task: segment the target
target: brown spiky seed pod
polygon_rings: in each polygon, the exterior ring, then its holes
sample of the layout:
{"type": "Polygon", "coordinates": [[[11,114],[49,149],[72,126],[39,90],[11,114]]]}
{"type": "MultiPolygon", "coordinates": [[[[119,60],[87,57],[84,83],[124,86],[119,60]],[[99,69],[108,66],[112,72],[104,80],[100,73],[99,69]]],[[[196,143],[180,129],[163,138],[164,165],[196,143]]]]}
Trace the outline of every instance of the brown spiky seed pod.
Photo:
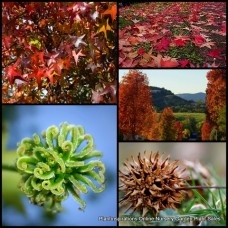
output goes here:
{"type": "Polygon", "coordinates": [[[149,212],[153,215],[157,215],[159,211],[164,209],[171,208],[176,209],[176,205],[182,201],[184,190],[178,190],[178,188],[186,186],[184,182],[188,177],[184,177],[184,173],[185,169],[181,168],[178,159],[171,163],[168,156],[166,159],[162,159],[163,155],[161,157],[158,152],[156,153],[150,153],[149,160],[146,156],[146,150],[144,153],[144,157],[142,158],[140,152],[138,156],[138,161],[136,161],[132,155],[132,162],[127,162],[123,163],[125,168],[125,170],[119,172],[120,183],[119,190],[125,194],[121,200],[120,198],[120,207],[124,206],[128,208],[127,211],[132,208],[132,213],[136,210],[141,211],[143,217],[149,212]]]}

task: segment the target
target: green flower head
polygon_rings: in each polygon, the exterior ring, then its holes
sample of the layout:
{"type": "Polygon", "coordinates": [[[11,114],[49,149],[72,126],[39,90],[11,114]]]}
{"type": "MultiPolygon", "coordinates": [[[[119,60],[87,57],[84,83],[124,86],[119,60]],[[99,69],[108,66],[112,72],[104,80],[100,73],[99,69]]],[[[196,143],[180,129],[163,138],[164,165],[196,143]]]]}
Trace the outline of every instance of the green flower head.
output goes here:
{"type": "Polygon", "coordinates": [[[80,197],[80,192],[84,193],[88,192],[87,185],[96,193],[101,192],[105,189],[105,176],[104,178],[105,166],[100,160],[92,160],[89,158],[98,157],[102,157],[102,153],[94,149],[93,139],[91,135],[84,133],[84,127],[72,125],[65,122],[58,127],[56,126],[50,126],[47,130],[42,133],[43,140],[36,134],[33,135],[33,139],[28,138],[24,138],[18,145],[17,153],[18,157],[17,162],[17,168],[23,176],[19,184],[20,189],[24,192],[33,204],[44,206],[48,211],[57,212],[61,211],[61,201],[67,198],[69,191],[73,196],[81,205],[81,211],[85,208],[86,204],[80,197]],[[87,141],[87,144],[83,147],[83,141],[87,141]],[[98,181],[99,187],[98,187],[93,183],[98,181]],[[78,148],[81,144],[82,149],[78,148]]]}

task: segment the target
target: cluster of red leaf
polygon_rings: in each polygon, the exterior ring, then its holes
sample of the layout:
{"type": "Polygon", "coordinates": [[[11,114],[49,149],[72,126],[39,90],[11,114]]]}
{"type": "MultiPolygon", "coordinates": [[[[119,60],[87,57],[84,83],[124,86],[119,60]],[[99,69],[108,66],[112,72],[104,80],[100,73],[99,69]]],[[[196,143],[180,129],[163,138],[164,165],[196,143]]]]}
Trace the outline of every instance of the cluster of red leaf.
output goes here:
{"type": "Polygon", "coordinates": [[[2,9],[2,76],[3,85],[2,89],[3,93],[2,100],[3,103],[93,103],[112,103],[116,102],[116,84],[117,80],[116,63],[117,56],[116,43],[117,31],[116,33],[117,23],[116,17],[117,11],[116,3],[112,2],[2,2],[2,9]]]}
{"type": "MultiPolygon", "coordinates": [[[[131,6],[120,8],[120,19],[133,21],[133,25],[129,25],[119,30],[119,67],[127,67],[178,68],[213,67],[224,67],[226,62],[226,16],[225,12],[226,2],[164,2],[151,2],[148,4],[142,4],[137,9],[131,6]],[[203,64],[193,63],[190,59],[179,56],[171,57],[170,48],[175,47],[179,49],[184,48],[187,44],[191,44],[191,46],[196,48],[204,62],[203,64]],[[143,49],[143,44],[149,44],[150,50],[143,49]],[[133,47],[136,45],[141,45],[140,49],[135,51],[133,47]]],[[[191,51],[189,51],[188,55],[191,55],[191,51]]]]}

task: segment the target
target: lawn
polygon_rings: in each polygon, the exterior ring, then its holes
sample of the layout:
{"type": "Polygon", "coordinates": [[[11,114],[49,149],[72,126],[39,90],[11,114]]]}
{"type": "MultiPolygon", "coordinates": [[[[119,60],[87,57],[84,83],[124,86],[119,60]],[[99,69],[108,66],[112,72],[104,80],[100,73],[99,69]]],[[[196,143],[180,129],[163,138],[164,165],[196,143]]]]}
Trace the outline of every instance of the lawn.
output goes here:
{"type": "Polygon", "coordinates": [[[202,122],[204,121],[206,116],[205,113],[174,113],[175,118],[176,116],[177,121],[183,121],[189,117],[191,117],[195,118],[195,119],[197,123],[202,122]]]}
{"type": "Polygon", "coordinates": [[[144,3],[133,4],[129,6],[119,8],[119,67],[166,68],[196,68],[200,67],[207,68],[226,67],[226,2],[150,2],[144,3]]]}

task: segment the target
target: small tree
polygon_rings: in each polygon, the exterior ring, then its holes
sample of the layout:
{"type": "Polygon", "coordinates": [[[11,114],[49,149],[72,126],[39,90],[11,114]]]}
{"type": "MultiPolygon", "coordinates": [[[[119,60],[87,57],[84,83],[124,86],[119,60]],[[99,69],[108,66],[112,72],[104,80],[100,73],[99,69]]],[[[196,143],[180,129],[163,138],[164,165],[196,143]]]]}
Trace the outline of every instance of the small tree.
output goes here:
{"type": "Polygon", "coordinates": [[[147,76],[141,72],[137,70],[130,70],[127,75],[125,75],[120,83],[119,90],[119,129],[121,133],[125,134],[134,139],[136,135],[140,135],[142,134],[146,116],[151,113],[151,104],[152,102],[150,90],[147,76]]]}
{"type": "Polygon", "coordinates": [[[159,126],[160,134],[160,139],[163,140],[175,140],[176,138],[176,129],[174,125],[176,119],[171,108],[170,107],[166,107],[168,108],[165,108],[160,116],[159,126]]]}

